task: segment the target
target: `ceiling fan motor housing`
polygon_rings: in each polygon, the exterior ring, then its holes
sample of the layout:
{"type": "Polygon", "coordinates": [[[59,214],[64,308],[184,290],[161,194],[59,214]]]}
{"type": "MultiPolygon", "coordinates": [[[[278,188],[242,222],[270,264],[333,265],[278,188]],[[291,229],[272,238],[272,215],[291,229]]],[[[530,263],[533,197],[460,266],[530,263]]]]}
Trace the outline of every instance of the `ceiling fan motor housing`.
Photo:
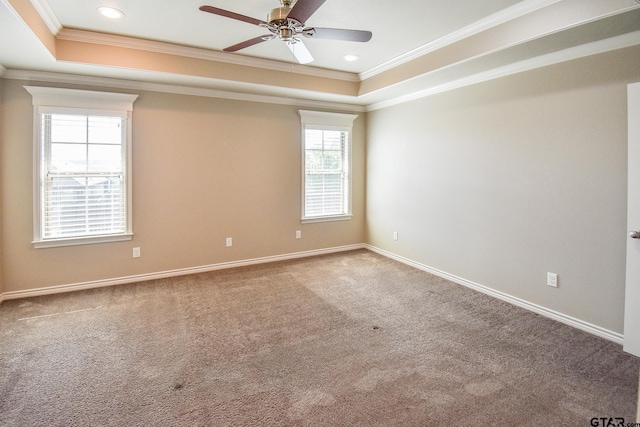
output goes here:
{"type": "Polygon", "coordinates": [[[277,34],[280,39],[286,41],[293,41],[295,33],[295,29],[299,28],[302,29],[302,25],[294,19],[288,17],[291,10],[291,2],[283,1],[283,6],[271,10],[266,18],[273,29],[277,28],[277,34]]]}

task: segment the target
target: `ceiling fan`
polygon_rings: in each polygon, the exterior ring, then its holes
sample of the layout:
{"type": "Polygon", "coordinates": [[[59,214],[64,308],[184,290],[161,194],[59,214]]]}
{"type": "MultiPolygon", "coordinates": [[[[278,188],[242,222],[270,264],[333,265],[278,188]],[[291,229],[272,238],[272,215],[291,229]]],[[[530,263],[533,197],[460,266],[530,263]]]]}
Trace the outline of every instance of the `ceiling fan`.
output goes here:
{"type": "Polygon", "coordinates": [[[312,62],[313,57],[302,41],[301,36],[309,38],[361,42],[368,42],[373,34],[369,31],[314,27],[306,27],[304,22],[327,0],[281,0],[282,6],[271,10],[267,16],[267,22],[229,11],[210,6],[204,5],[198,8],[202,11],[252,24],[267,29],[269,34],[256,37],[223,49],[226,52],[235,52],[268,40],[277,38],[285,42],[299,63],[304,64],[312,62]]]}

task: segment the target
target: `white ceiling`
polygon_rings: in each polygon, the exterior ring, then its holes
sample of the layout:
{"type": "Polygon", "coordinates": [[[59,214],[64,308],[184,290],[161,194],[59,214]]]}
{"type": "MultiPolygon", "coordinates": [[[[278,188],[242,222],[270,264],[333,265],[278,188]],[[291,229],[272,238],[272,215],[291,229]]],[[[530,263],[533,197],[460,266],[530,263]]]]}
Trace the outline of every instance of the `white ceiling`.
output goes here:
{"type": "MultiPolygon", "coordinates": [[[[307,26],[355,29],[372,31],[374,35],[371,41],[367,43],[304,39],[305,43],[316,59],[311,66],[355,72],[362,72],[487,17],[519,2],[518,0],[458,0],[454,1],[430,0],[407,0],[400,2],[361,0],[327,0],[307,21],[307,26]],[[361,57],[360,61],[349,63],[342,58],[348,53],[355,53],[361,57]]],[[[198,8],[202,5],[209,5],[266,21],[268,11],[281,5],[278,0],[231,1],[227,0],[132,1],[110,0],[106,3],[122,10],[126,15],[122,21],[108,21],[96,13],[96,8],[106,2],[102,0],[75,1],[63,0],[46,0],[63,28],[74,28],[135,37],[209,49],[219,50],[237,43],[269,32],[250,24],[202,12],[198,8]]],[[[294,61],[288,49],[278,39],[242,50],[240,54],[289,62],[294,61]]]]}
{"type": "Polygon", "coordinates": [[[316,60],[307,66],[299,66],[280,40],[264,42],[235,54],[222,52],[223,48],[267,32],[254,25],[198,11],[199,6],[206,4],[263,20],[269,10],[280,5],[277,0],[230,1],[226,0],[10,0],[0,0],[0,66],[7,70],[4,76],[15,77],[26,72],[50,72],[143,82],[240,93],[372,106],[423,95],[528,68],[640,43],[640,6],[636,0],[406,0],[400,3],[365,0],[327,0],[306,22],[307,26],[371,30],[374,37],[367,43],[304,39],[305,43],[316,60]],[[238,63],[245,67],[278,70],[295,79],[297,75],[319,75],[367,84],[367,80],[380,80],[379,87],[353,95],[317,88],[274,83],[266,84],[258,80],[210,77],[182,72],[142,69],[137,66],[114,66],[95,59],[62,61],[45,48],[42,34],[27,13],[34,8],[48,27],[48,31],[59,39],[72,37],[76,40],[104,43],[110,36],[121,36],[108,40],[143,50],[171,49],[175,52],[197,52],[200,56],[210,54],[212,67],[222,63],[238,63]],[[429,58],[434,57],[434,65],[447,47],[452,53],[458,41],[472,41],[475,36],[479,41],[454,61],[430,66],[429,58]],[[125,18],[118,21],[108,20],[97,13],[96,8],[104,5],[115,7],[125,12],[125,18]],[[512,42],[503,44],[486,42],[496,35],[512,42]],[[345,54],[357,54],[361,58],[354,63],[343,60],[345,54]]]}

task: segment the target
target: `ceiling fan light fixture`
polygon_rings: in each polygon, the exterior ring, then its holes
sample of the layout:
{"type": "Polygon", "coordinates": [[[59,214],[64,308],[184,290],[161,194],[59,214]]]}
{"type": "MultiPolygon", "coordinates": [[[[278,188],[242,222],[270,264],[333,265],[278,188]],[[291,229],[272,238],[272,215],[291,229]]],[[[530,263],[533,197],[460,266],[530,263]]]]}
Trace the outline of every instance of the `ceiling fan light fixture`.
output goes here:
{"type": "Polygon", "coordinates": [[[278,32],[279,30],[279,35],[280,39],[285,41],[289,41],[293,40],[293,33],[292,29],[288,27],[283,25],[284,26],[279,27],[278,32]]]}
{"type": "Polygon", "coordinates": [[[343,57],[345,61],[352,62],[357,61],[360,57],[359,55],[353,54],[348,54],[343,57]]]}
{"type": "Polygon", "coordinates": [[[110,7],[104,6],[97,8],[98,13],[107,18],[112,19],[122,19],[125,15],[121,10],[110,7]]]}

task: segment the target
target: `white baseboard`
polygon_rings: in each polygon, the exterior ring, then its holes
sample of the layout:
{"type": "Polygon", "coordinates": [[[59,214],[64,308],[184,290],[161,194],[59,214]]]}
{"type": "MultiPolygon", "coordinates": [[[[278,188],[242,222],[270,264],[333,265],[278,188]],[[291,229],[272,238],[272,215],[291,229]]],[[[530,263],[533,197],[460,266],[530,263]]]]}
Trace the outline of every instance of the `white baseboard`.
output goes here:
{"type": "Polygon", "coordinates": [[[483,293],[509,303],[576,328],[606,339],[616,343],[622,345],[624,341],[623,335],[564,314],[524,300],[471,281],[459,277],[411,260],[376,247],[367,244],[363,246],[371,251],[413,267],[483,293]]]}
{"type": "Polygon", "coordinates": [[[193,267],[146,274],[135,275],[117,278],[62,285],[19,291],[13,291],[0,293],[0,303],[5,300],[17,299],[76,291],[146,281],[226,269],[295,259],[361,249],[365,248],[364,244],[349,245],[315,250],[271,256],[193,267]]]}
{"type": "Polygon", "coordinates": [[[541,306],[442,271],[367,244],[350,245],[286,254],[249,259],[166,271],[101,280],[18,291],[0,293],[0,301],[38,296],[46,295],[146,281],[226,269],[245,266],[275,262],[361,249],[366,249],[402,263],[451,281],[560,322],[622,345],[624,341],[623,335],[541,306]]]}

